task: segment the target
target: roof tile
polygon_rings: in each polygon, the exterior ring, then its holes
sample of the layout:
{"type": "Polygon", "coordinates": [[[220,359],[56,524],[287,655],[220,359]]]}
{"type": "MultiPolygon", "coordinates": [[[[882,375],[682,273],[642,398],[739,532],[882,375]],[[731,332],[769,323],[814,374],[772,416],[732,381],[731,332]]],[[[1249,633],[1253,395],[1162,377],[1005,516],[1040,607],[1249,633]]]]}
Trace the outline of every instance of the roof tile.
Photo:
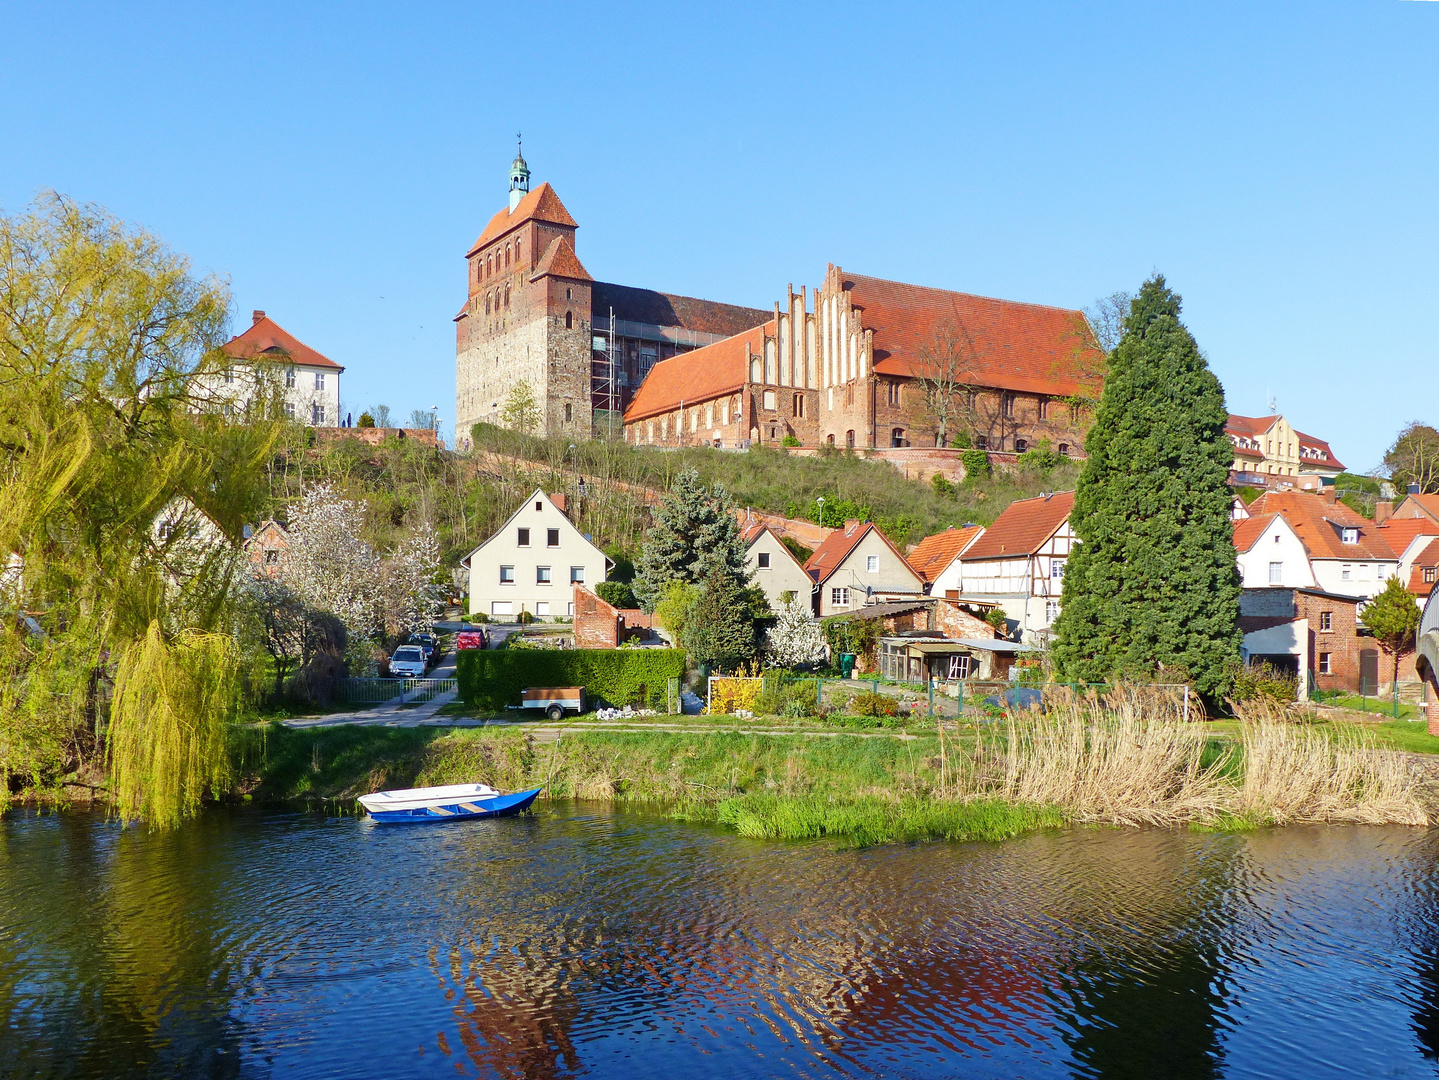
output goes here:
{"type": "Polygon", "coordinates": [[[1259,496],[1248,508],[1251,516],[1279,513],[1294,530],[1306,547],[1311,559],[1368,559],[1389,561],[1395,558],[1388,545],[1371,522],[1340,502],[1329,503],[1322,496],[1302,491],[1270,491],[1259,496]],[[1358,529],[1358,541],[1353,544],[1342,543],[1342,528],[1358,529]]]}
{"type": "Polygon", "coordinates": [[[774,324],[772,320],[766,324],[724,340],[662,361],[651,368],[624,414],[624,423],[631,423],[670,412],[678,408],[681,402],[700,402],[741,390],[748,378],[747,359],[748,355],[762,355],[764,334],[773,332],[774,324]]]}
{"type": "Polygon", "coordinates": [[[232,338],[223,348],[226,355],[238,359],[251,359],[260,358],[289,361],[298,365],[344,371],[343,367],[295,338],[262,312],[256,312],[252,325],[241,334],[232,338]]]}
{"type": "Polygon", "coordinates": [[[547,275],[583,281],[593,280],[581,263],[566,237],[556,237],[549,244],[529,280],[534,281],[547,275]]]}
{"type": "Polygon", "coordinates": [[[528,220],[535,219],[570,227],[579,227],[548,182],[544,182],[538,188],[524,196],[513,211],[507,206],[496,213],[467,253],[467,258],[487,244],[511,231],[528,220]]]}
{"type": "Polygon", "coordinates": [[[926,583],[932,583],[974,539],[984,532],[983,526],[972,525],[959,528],[952,527],[946,531],[923,538],[907,557],[907,561],[926,583]]]}
{"type": "Polygon", "coordinates": [[[1033,554],[1051,537],[1073,510],[1074,491],[1055,493],[1013,502],[964,554],[964,561],[1007,558],[1033,554]]]}

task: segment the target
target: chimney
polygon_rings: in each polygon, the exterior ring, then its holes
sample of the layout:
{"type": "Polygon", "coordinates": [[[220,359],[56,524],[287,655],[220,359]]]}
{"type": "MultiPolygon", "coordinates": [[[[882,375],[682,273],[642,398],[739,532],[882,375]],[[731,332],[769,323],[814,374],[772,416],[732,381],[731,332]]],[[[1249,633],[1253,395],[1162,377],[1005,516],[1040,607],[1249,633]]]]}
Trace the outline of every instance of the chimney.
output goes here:
{"type": "Polygon", "coordinates": [[[260,322],[265,319],[266,315],[265,311],[256,309],[252,313],[252,325],[260,322]]]}
{"type": "Polygon", "coordinates": [[[1392,501],[1388,500],[1378,500],[1375,505],[1375,514],[1374,521],[1376,526],[1384,524],[1393,515],[1394,505],[1392,501]]]}
{"type": "Polygon", "coordinates": [[[1323,489],[1322,496],[1326,505],[1336,505],[1338,494],[1336,487],[1329,486],[1323,489]]]}
{"type": "Polygon", "coordinates": [[[568,515],[567,498],[567,494],[562,492],[556,492],[549,495],[550,500],[555,507],[563,514],[568,515]]]}
{"type": "Polygon", "coordinates": [[[845,522],[845,535],[848,536],[853,534],[854,530],[858,528],[862,523],[859,519],[847,519],[845,522]]]}

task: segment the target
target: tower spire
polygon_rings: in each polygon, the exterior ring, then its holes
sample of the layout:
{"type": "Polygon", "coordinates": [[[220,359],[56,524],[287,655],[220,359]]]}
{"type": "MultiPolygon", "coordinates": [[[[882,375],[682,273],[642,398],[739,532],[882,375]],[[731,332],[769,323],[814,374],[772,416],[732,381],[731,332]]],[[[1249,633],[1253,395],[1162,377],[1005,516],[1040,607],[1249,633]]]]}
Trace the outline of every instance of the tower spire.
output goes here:
{"type": "Polygon", "coordinates": [[[529,191],[530,183],[530,171],[522,155],[522,135],[517,132],[517,155],[512,163],[510,174],[509,208],[512,212],[529,191]]]}

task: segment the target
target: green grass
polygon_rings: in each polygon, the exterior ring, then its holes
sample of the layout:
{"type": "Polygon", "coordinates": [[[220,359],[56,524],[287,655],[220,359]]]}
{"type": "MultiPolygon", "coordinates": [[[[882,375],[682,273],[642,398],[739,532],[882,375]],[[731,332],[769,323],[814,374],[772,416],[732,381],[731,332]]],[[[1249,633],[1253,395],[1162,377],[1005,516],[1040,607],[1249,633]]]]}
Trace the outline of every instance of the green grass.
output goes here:
{"type": "MultiPolygon", "coordinates": [[[[1367,712],[1394,718],[1394,705],[1392,697],[1363,696],[1356,694],[1342,694],[1333,696],[1326,695],[1316,701],[1324,705],[1362,712],[1367,712]]],[[[1423,715],[1415,704],[1400,702],[1397,720],[1418,720],[1423,715]]]]}
{"type": "Polygon", "coordinates": [[[716,822],[734,828],[742,837],[795,840],[837,837],[859,846],[886,843],[931,840],[983,841],[996,842],[1042,828],[1056,828],[1066,823],[1058,808],[1017,805],[991,801],[956,802],[909,799],[896,802],[873,796],[850,799],[759,794],[731,798],[716,804],[687,804],[671,815],[682,820],[716,822]]]}
{"type": "Polygon", "coordinates": [[[1382,740],[1397,749],[1418,753],[1439,754],[1439,737],[1428,734],[1427,724],[1401,720],[1391,720],[1371,726],[1363,725],[1364,729],[1375,731],[1382,740]]]}

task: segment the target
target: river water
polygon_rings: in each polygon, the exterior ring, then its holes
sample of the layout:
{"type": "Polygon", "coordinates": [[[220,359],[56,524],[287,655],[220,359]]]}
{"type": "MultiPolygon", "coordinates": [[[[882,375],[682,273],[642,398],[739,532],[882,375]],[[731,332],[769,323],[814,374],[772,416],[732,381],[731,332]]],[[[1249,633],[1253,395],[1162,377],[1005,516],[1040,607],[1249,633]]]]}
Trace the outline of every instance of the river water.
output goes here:
{"type": "Polygon", "coordinates": [[[9,816],[0,831],[0,1075],[31,1077],[666,1077],[730,1076],[1215,1077],[1434,1076],[1439,1070],[1439,831],[1366,828],[1294,828],[1220,837],[1151,830],[1066,830],[998,844],[933,844],[848,850],[830,843],[770,843],[593,804],[555,804],[526,819],[400,827],[271,810],[214,811],[173,834],[149,834],[85,815],[9,816]]]}

